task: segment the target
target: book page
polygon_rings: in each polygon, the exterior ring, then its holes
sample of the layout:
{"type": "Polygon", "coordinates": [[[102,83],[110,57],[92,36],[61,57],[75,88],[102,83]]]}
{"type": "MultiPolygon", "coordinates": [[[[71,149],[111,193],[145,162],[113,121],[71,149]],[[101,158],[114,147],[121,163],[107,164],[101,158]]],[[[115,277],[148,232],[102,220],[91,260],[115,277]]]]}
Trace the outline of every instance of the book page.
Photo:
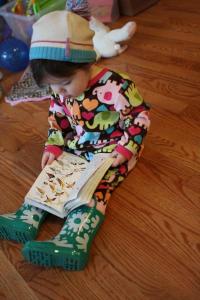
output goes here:
{"type": "MultiPolygon", "coordinates": [[[[88,180],[86,183],[78,193],[77,198],[66,203],[65,205],[65,209],[66,211],[70,211],[75,208],[82,205],[89,203],[92,197],[92,196],[100,182],[106,172],[112,164],[114,160],[114,158],[110,157],[107,154],[107,157],[105,157],[104,156],[103,161],[99,167],[94,173],[88,180]]],[[[82,175],[80,178],[81,181],[82,177],[82,175]]]]}
{"type": "Polygon", "coordinates": [[[100,153],[99,154],[95,154],[93,158],[89,163],[88,168],[85,169],[78,180],[77,181],[72,190],[69,196],[69,200],[71,200],[75,199],[80,191],[89,179],[102,165],[106,160],[107,162],[112,160],[113,162],[113,159],[110,160],[110,154],[100,153]]]}
{"type": "Polygon", "coordinates": [[[84,159],[72,154],[67,153],[63,153],[59,158],[59,159],[54,161],[51,165],[46,165],[38,177],[28,193],[25,198],[25,201],[27,198],[27,202],[34,204],[33,202],[38,202],[36,203],[41,204],[36,206],[38,206],[45,209],[47,205],[48,206],[60,212],[63,212],[64,203],[66,202],[76,182],[80,177],[82,173],[87,167],[89,163],[84,159]],[[44,206],[41,205],[44,204],[44,206]]]}

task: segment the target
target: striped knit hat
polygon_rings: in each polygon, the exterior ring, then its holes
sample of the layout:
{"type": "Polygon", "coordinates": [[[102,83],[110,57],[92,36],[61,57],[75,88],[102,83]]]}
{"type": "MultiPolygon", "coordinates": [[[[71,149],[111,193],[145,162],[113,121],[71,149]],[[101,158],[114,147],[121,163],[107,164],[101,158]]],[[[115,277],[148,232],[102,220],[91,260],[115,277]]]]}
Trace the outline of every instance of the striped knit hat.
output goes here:
{"type": "Polygon", "coordinates": [[[67,61],[77,63],[87,63],[96,61],[97,57],[96,53],[94,49],[92,40],[94,33],[93,31],[89,29],[89,22],[85,19],[74,13],[64,10],[62,11],[55,11],[47,14],[41,17],[33,26],[33,33],[31,42],[30,53],[30,60],[37,59],[45,59],[61,61],[67,61]]]}

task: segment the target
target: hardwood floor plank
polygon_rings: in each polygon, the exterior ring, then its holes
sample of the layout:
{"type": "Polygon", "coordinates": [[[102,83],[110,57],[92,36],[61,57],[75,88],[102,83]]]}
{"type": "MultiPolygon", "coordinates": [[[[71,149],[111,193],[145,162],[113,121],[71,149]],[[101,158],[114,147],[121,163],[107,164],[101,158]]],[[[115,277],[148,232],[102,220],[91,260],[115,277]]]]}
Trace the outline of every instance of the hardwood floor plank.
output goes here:
{"type": "Polygon", "coordinates": [[[8,260],[1,250],[0,251],[0,271],[1,269],[0,278],[0,289],[2,297],[1,299],[10,300],[16,299],[25,300],[29,299],[32,300],[38,300],[38,299],[34,293],[29,287],[25,281],[19,274],[8,260]]]}
{"type": "MultiPolygon", "coordinates": [[[[136,49],[145,49],[145,51],[151,51],[156,52],[160,54],[170,56],[168,57],[181,58],[193,62],[197,61],[197,70],[199,70],[199,65],[200,53],[196,51],[196,48],[200,47],[198,43],[198,39],[195,40],[195,43],[189,43],[189,45],[188,46],[188,41],[182,40],[184,41],[180,41],[176,39],[173,34],[170,38],[166,38],[165,36],[158,37],[154,34],[150,35],[146,33],[145,29],[144,32],[140,29],[140,34],[135,33],[134,39],[133,50],[136,49]]],[[[151,27],[151,25],[147,23],[147,27],[151,27]]],[[[158,28],[161,28],[160,24],[158,24],[158,28]]]]}

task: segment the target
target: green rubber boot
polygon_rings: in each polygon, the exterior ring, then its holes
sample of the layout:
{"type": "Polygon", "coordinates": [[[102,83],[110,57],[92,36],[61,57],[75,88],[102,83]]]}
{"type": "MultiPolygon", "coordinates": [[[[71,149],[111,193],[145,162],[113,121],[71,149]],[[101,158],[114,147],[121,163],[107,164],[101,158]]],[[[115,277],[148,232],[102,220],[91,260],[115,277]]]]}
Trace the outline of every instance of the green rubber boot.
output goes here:
{"type": "Polygon", "coordinates": [[[2,239],[13,240],[22,243],[24,243],[30,240],[34,240],[37,235],[40,226],[47,214],[45,211],[35,207],[27,204],[23,204],[16,212],[2,215],[0,215],[0,238],[2,239]]]}
{"type": "Polygon", "coordinates": [[[43,266],[52,267],[61,267],[67,270],[82,270],[86,265],[88,261],[89,257],[89,253],[93,238],[94,238],[100,226],[104,219],[104,215],[94,207],[82,206],[72,211],[68,216],[60,233],[51,240],[39,242],[40,241],[27,242],[24,247],[22,251],[25,258],[32,263],[43,266]]]}

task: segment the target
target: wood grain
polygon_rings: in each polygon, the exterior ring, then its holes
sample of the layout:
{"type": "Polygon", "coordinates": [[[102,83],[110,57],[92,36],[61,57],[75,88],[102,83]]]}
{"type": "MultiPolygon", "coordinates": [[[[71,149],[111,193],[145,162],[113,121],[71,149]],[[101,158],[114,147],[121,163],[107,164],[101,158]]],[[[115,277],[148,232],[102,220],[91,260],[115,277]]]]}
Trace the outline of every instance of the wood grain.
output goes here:
{"type": "MultiPolygon", "coordinates": [[[[155,5],[134,17],[121,17],[119,21],[111,25],[114,29],[133,19],[138,23],[138,31],[130,42],[127,51],[120,56],[110,59],[103,59],[99,64],[129,73],[136,83],[142,95],[152,107],[151,112],[152,126],[146,141],[146,146],[141,159],[136,168],[113,194],[107,213],[107,217],[93,244],[90,261],[86,269],[81,272],[69,272],[59,269],[49,269],[32,265],[24,261],[21,252],[22,245],[6,241],[1,241],[0,263],[1,273],[0,299],[25,299],[28,292],[28,298],[43,300],[69,299],[158,300],[200,300],[200,164],[200,24],[200,2],[196,0],[161,0],[155,5]],[[12,290],[13,280],[15,280],[17,288],[12,290]]],[[[0,166],[0,213],[14,211],[21,203],[25,194],[40,170],[40,158],[47,132],[47,114],[48,102],[20,104],[13,108],[1,99],[0,108],[0,151],[1,155],[0,166]]],[[[48,240],[62,228],[62,220],[49,215],[39,234],[38,240],[48,240]]],[[[13,75],[7,72],[2,82],[7,91],[20,74],[13,75]]]]}
{"type": "Polygon", "coordinates": [[[1,299],[7,299],[14,300],[12,299],[28,300],[26,299],[34,300],[38,300],[38,299],[32,290],[32,289],[29,288],[24,280],[5,256],[1,250],[0,251],[0,268],[1,272],[0,277],[0,295],[1,299]]]}

